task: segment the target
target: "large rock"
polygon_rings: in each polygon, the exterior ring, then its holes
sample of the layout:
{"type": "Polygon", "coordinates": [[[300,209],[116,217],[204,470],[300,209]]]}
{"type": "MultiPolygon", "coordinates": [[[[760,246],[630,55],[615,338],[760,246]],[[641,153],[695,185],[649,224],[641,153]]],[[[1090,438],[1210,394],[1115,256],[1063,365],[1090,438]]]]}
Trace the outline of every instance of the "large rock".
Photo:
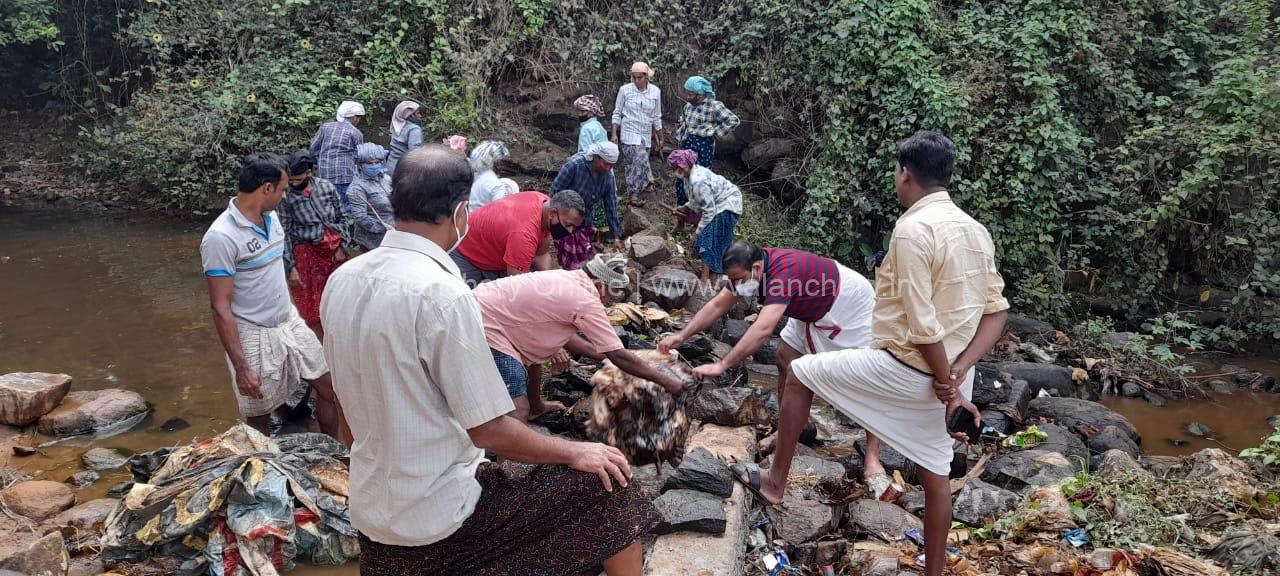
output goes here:
{"type": "Polygon", "coordinates": [[[894,504],[871,499],[863,499],[851,503],[848,508],[849,521],[866,533],[878,535],[885,534],[892,538],[897,538],[907,531],[913,529],[923,529],[922,521],[894,504]]]}
{"type": "Polygon", "coordinates": [[[653,502],[663,519],[652,532],[658,535],[681,531],[689,531],[712,534],[723,534],[726,528],[727,520],[723,501],[720,497],[702,492],[691,490],[668,490],[653,502]]]}
{"type": "Polygon", "coordinates": [[[983,408],[1009,401],[1009,384],[1002,376],[999,370],[993,364],[979,363],[975,369],[971,401],[977,406],[983,408]]]}
{"type": "Polygon", "coordinates": [[[800,148],[796,140],[782,138],[768,138],[751,142],[742,154],[742,162],[752,169],[772,169],[779,159],[797,153],[800,148]]]}
{"type": "Polygon", "coordinates": [[[1151,474],[1141,466],[1136,460],[1125,451],[1118,449],[1111,449],[1102,454],[1097,469],[1097,473],[1102,476],[1119,476],[1139,474],[1144,475],[1151,474]]]}
{"type": "Polygon", "coordinates": [[[1102,430],[1109,426],[1115,426],[1130,437],[1136,444],[1141,445],[1141,437],[1134,426],[1123,416],[1100,404],[1087,400],[1072,398],[1043,397],[1034,399],[1030,402],[1028,415],[1032,418],[1046,417],[1069,429],[1075,428],[1080,425],[1086,425],[1098,430],[1102,430]]]}
{"type": "Polygon", "coordinates": [[[723,461],[717,458],[705,449],[699,448],[689,451],[673,475],[668,478],[664,486],[663,490],[694,490],[726,498],[732,494],[734,481],[732,473],[723,461]]]}
{"type": "Polygon", "coordinates": [[[666,480],[675,472],[671,466],[659,466],[654,463],[641,466],[632,466],[633,476],[632,481],[639,484],[641,490],[649,500],[655,499],[662,493],[666,480]]]}
{"type": "Polygon", "coordinates": [[[777,350],[781,340],[780,338],[770,338],[753,354],[752,358],[755,362],[763,364],[776,364],[777,360],[777,350]]]}
{"type": "Polygon", "coordinates": [[[1053,325],[1030,317],[1012,313],[1007,315],[1005,331],[1024,341],[1029,341],[1041,344],[1051,340],[1057,331],[1053,325]]]}
{"type": "Polygon", "coordinates": [[[689,299],[693,291],[697,289],[698,276],[685,270],[666,268],[658,268],[643,276],[639,284],[640,293],[645,300],[654,302],[665,309],[670,310],[682,307],[689,299]]]}
{"type": "Polygon", "coordinates": [[[696,334],[677,347],[680,357],[687,362],[701,359],[711,354],[714,348],[715,341],[704,334],[696,334]]]}
{"type": "Polygon", "coordinates": [[[93,434],[103,436],[125,431],[144,417],[148,410],[146,403],[142,396],[135,392],[117,389],[78,391],[68,393],[59,406],[38,420],[37,428],[40,433],[50,436],[60,437],[93,434]]]}
{"type": "Polygon", "coordinates": [[[1076,469],[1066,457],[1057,452],[1033,449],[1006,453],[993,458],[988,464],[981,477],[985,481],[996,486],[1013,490],[1020,490],[1024,487],[1054,485],[1076,473],[1076,469]]]}
{"type": "Polygon", "coordinates": [[[85,489],[97,482],[101,477],[98,472],[91,470],[87,470],[76,473],[67,478],[64,482],[69,485],[77,489],[85,489]]]}
{"type": "Polygon", "coordinates": [[[983,425],[988,426],[1000,434],[1009,434],[1014,430],[1016,423],[1010,415],[1000,409],[992,408],[985,408],[980,411],[983,425]]]}
{"type": "Polygon", "coordinates": [[[63,483],[44,480],[30,480],[15,484],[0,492],[0,501],[13,512],[37,522],[43,521],[73,506],[75,502],[75,493],[71,487],[63,483]]]}
{"type": "Polygon", "coordinates": [[[91,449],[81,456],[82,463],[87,470],[96,471],[101,471],[112,470],[123,467],[127,462],[130,455],[116,449],[98,447],[91,449]]]}
{"type": "Polygon", "coordinates": [[[749,426],[769,423],[769,412],[765,399],[753,389],[748,387],[704,389],[695,394],[686,410],[688,417],[695,420],[727,426],[749,426]]]}
{"type": "Polygon", "coordinates": [[[672,256],[666,241],[662,237],[649,235],[639,235],[629,239],[631,255],[634,260],[646,268],[654,268],[666,261],[672,256]]]}
{"type": "Polygon", "coordinates": [[[1089,450],[1081,439],[1069,430],[1056,424],[1043,423],[1036,426],[1049,437],[1035,448],[1042,450],[1057,452],[1064,455],[1074,464],[1082,460],[1087,461],[1090,455],[1089,450]]]}
{"type": "Polygon", "coordinates": [[[999,370],[1007,374],[1014,380],[1025,380],[1030,386],[1033,394],[1038,395],[1041,390],[1047,390],[1052,394],[1065,397],[1077,396],[1078,391],[1069,368],[1055,365],[1029,362],[1007,362],[994,365],[999,370]]]}
{"type": "Polygon", "coordinates": [[[113,499],[104,498],[94,500],[78,505],[63,512],[44,522],[42,527],[59,530],[69,543],[72,552],[77,552],[91,548],[95,549],[99,547],[99,538],[106,520],[116,506],[118,501],[113,499]]]}
{"type": "Polygon", "coordinates": [[[752,324],[744,320],[730,318],[725,320],[725,324],[722,339],[723,341],[732,346],[736,345],[743,337],[752,324]]]}
{"type": "Polygon", "coordinates": [[[1116,426],[1108,426],[1088,440],[1089,450],[1095,454],[1103,454],[1115,450],[1121,451],[1135,460],[1140,456],[1139,448],[1127,434],[1116,426]]]}
{"type": "Polygon", "coordinates": [[[783,506],[777,513],[776,528],[778,537],[794,546],[810,541],[827,534],[835,528],[836,518],[836,510],[830,505],[817,500],[805,491],[788,489],[784,497],[783,506]]]}
{"type": "Polygon", "coordinates": [[[998,518],[1017,507],[1021,499],[1017,494],[974,478],[966,481],[965,485],[957,495],[953,507],[953,515],[955,519],[970,525],[979,526],[984,524],[987,519],[998,518]]]}
{"type": "Polygon", "coordinates": [[[1200,438],[1207,438],[1213,436],[1214,433],[1212,428],[1202,422],[1196,421],[1187,424],[1185,428],[1190,435],[1200,438]]]}
{"type": "Polygon", "coordinates": [[[15,426],[25,426],[34,422],[57,406],[70,390],[72,379],[69,375],[38,372],[16,372],[0,376],[0,424],[15,426]]]}
{"type": "Polygon", "coordinates": [[[1030,385],[1025,380],[1013,380],[1009,385],[1009,393],[1007,404],[1012,410],[1015,418],[1021,421],[1028,419],[1030,402],[1034,399],[1035,395],[1030,385]]]}
{"type": "Polygon", "coordinates": [[[622,234],[625,238],[637,235],[653,226],[648,216],[643,212],[635,208],[629,208],[623,214],[621,220],[622,234]]]}
{"type": "Polygon", "coordinates": [[[66,576],[70,565],[70,557],[64,546],[62,534],[55,532],[46,535],[27,547],[0,558],[0,573],[13,573],[25,576],[66,576]]]}
{"type": "Polygon", "coordinates": [[[846,468],[839,463],[830,461],[814,456],[806,456],[798,455],[793,457],[789,475],[793,477],[797,475],[816,478],[820,480],[838,480],[846,477],[846,468]]]}

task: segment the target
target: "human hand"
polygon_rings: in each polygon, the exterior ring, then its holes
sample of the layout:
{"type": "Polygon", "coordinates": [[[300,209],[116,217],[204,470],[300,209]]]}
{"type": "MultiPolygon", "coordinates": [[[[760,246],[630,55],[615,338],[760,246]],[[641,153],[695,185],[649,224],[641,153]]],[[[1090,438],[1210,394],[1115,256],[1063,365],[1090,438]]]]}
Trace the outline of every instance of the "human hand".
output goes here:
{"type": "Polygon", "coordinates": [[[665,382],[661,382],[660,384],[666,391],[674,396],[678,396],[685,392],[687,388],[686,384],[679,378],[670,375],[665,382]]]}
{"type": "Polygon", "coordinates": [[[611,246],[611,250],[615,252],[624,252],[625,250],[624,246],[620,238],[615,238],[612,242],[611,246]]]}
{"type": "MultiPolygon", "coordinates": [[[[954,399],[947,403],[945,422],[949,425],[956,411],[961,409],[969,411],[974,416],[975,426],[981,429],[982,419],[980,412],[976,406],[958,394],[954,399]]],[[[948,431],[949,435],[954,439],[966,443],[979,440],[977,438],[969,439],[966,433],[948,431]]]]}
{"type": "Polygon", "coordinates": [[[947,404],[958,396],[957,388],[952,383],[950,378],[935,379],[932,385],[936,396],[940,402],[947,404]]]}
{"type": "Polygon", "coordinates": [[[693,374],[696,379],[701,380],[715,378],[723,374],[728,369],[721,361],[693,368],[693,374]]]}
{"type": "Polygon", "coordinates": [[[658,351],[664,354],[669,354],[671,350],[676,348],[683,344],[685,340],[685,338],[679,334],[672,334],[662,339],[658,344],[658,351]]]}
{"type": "Polygon", "coordinates": [[[256,372],[246,366],[236,370],[236,386],[241,395],[247,398],[260,399],[263,397],[260,378],[256,372]]]}
{"type": "Polygon", "coordinates": [[[569,369],[572,361],[565,350],[561,350],[552,355],[550,361],[553,374],[561,373],[569,369]]]}
{"type": "Polygon", "coordinates": [[[951,384],[956,390],[964,382],[969,372],[974,367],[974,362],[961,359],[957,359],[956,363],[952,364],[949,374],[951,384]]]}
{"type": "Polygon", "coordinates": [[[295,267],[289,271],[288,276],[288,283],[291,288],[298,289],[302,289],[302,284],[299,273],[295,267]]]}
{"type": "Polygon", "coordinates": [[[632,472],[624,455],[617,448],[597,443],[575,443],[575,451],[570,463],[570,467],[579,471],[594,474],[599,478],[607,492],[613,492],[613,480],[625,489],[632,477],[632,472]]]}
{"type": "Polygon", "coordinates": [[[609,139],[613,144],[617,145],[619,144],[618,137],[616,134],[612,134],[609,139]]]}

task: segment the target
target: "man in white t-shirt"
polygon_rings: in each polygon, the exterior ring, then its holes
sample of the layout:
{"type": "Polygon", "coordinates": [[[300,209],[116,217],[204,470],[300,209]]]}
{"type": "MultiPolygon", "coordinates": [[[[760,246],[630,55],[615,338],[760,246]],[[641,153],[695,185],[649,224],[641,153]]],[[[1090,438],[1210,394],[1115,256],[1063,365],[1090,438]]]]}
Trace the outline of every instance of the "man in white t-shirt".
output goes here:
{"type": "Polygon", "coordinates": [[[440,145],[428,145],[413,150],[400,160],[393,180],[395,225],[379,247],[346,264],[330,277],[320,308],[327,334],[324,351],[355,439],[351,454],[349,499],[352,523],[361,534],[361,572],[367,576],[402,574],[598,574],[601,567],[611,576],[640,573],[644,554],[638,539],[656,525],[659,518],[651,502],[640,493],[625,457],[616,448],[538,434],[509,414],[515,409],[487,345],[480,306],[448,253],[459,245],[469,229],[467,203],[473,174],[462,157],[440,145]],[[485,460],[485,448],[502,459],[501,465],[485,460]]]}

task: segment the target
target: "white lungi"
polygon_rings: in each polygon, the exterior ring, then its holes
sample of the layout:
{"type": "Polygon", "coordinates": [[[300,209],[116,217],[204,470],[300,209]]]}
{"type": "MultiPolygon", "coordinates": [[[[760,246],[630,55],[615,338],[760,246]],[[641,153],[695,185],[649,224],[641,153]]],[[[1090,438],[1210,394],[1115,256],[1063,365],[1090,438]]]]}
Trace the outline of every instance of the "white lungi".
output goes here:
{"type": "Polygon", "coordinates": [[[780,335],[783,342],[793,349],[804,354],[868,347],[871,342],[871,330],[872,314],[875,303],[875,292],[873,286],[862,275],[837,263],[840,276],[839,292],[830,310],[818,322],[808,323],[790,318],[780,335]]]}
{"type": "Polygon", "coordinates": [[[247,418],[266,415],[286,403],[291,395],[308,380],[314,380],[328,373],[322,345],[314,333],[301,318],[294,307],[290,304],[290,316],[286,321],[275,327],[265,327],[237,317],[237,327],[242,350],[247,364],[260,377],[262,398],[250,398],[242,395],[235,383],[235,369],[228,356],[227,362],[232,378],[232,385],[240,413],[247,418]]]}
{"type": "MultiPolygon", "coordinates": [[[[915,463],[933,473],[945,476],[949,474],[953,457],[954,440],[948,435],[945,406],[937,398],[932,386],[935,378],[902,363],[885,350],[864,348],[806,355],[792,362],[791,371],[797,379],[813,392],[915,463]]],[[[960,390],[966,399],[971,398],[974,371],[970,369],[960,390]]]]}

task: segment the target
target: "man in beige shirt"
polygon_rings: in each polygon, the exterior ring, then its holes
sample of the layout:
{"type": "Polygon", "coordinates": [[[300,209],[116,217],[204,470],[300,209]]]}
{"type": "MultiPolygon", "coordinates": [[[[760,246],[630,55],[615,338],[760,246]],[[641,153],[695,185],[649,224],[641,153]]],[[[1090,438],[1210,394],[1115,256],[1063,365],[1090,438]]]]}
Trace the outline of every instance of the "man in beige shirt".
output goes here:
{"type": "MultiPolygon", "coordinates": [[[[1002,294],[1004,283],[995,266],[993,241],[984,227],[957,207],[945,190],[954,169],[955,145],[940,133],[920,132],[898,145],[894,184],[900,201],[906,210],[896,223],[887,256],[876,271],[876,303],[873,314],[871,348],[809,354],[793,361],[782,403],[775,466],[765,471],[735,464],[738,479],[768,503],[781,502],[797,441],[808,416],[815,393],[917,464],[926,496],[926,575],[941,576],[945,567],[945,545],[951,519],[949,474],[954,440],[946,425],[956,410],[968,410],[980,421],[976,408],[968,401],[972,387],[972,367],[990,349],[1002,331],[1009,306],[1002,294]]],[[[883,471],[877,451],[868,450],[865,461],[869,472],[883,471]]]]}
{"type": "Polygon", "coordinates": [[[479,304],[447,252],[457,246],[468,231],[467,202],[473,175],[464,158],[440,145],[428,145],[409,152],[398,163],[391,202],[396,224],[377,248],[343,266],[329,279],[320,308],[327,331],[324,349],[353,437],[349,499],[352,523],[361,534],[361,574],[598,574],[601,567],[611,576],[640,574],[643,560],[639,538],[657,524],[658,514],[636,485],[625,457],[616,448],[540,435],[509,415],[514,407],[495,366],[485,336],[479,304]],[[485,448],[503,459],[502,465],[485,460],[485,448]]]}

